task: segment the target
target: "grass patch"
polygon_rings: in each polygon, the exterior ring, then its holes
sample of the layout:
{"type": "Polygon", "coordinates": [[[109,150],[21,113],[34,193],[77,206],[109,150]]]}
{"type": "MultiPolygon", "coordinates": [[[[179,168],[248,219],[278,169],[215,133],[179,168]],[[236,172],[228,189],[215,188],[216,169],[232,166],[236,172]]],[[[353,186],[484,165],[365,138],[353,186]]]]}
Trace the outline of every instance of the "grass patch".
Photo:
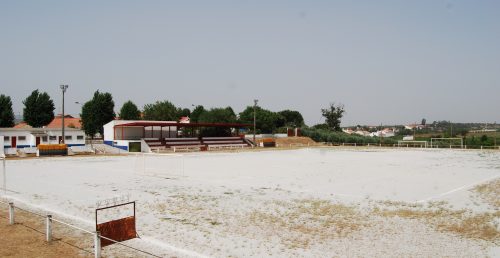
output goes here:
{"type": "Polygon", "coordinates": [[[496,179],[494,180],[484,184],[479,185],[473,188],[473,191],[477,193],[481,198],[489,204],[496,208],[500,208],[500,179],[496,179]]]}
{"type": "Polygon", "coordinates": [[[436,209],[415,209],[409,208],[383,209],[383,210],[376,208],[373,210],[373,214],[384,217],[393,217],[395,216],[407,219],[415,219],[423,221],[433,226],[439,231],[452,233],[472,239],[480,239],[492,242],[496,244],[500,244],[500,233],[498,223],[500,219],[500,212],[475,214],[468,210],[451,210],[440,207],[436,209]]]}
{"type": "Polygon", "coordinates": [[[258,228],[270,237],[279,236],[282,243],[291,248],[306,248],[311,244],[346,236],[350,233],[359,230],[366,225],[363,221],[367,220],[355,208],[340,204],[336,204],[326,200],[308,199],[303,200],[296,200],[291,202],[275,201],[271,203],[275,210],[261,210],[251,212],[248,218],[251,225],[258,228]]]}

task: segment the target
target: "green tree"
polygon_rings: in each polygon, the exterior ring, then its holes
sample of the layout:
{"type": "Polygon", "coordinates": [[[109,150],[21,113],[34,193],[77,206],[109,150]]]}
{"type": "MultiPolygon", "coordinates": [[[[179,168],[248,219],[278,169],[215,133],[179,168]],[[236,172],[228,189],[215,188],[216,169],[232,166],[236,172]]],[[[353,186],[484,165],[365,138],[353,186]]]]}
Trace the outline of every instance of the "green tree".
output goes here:
{"type": "MultiPolygon", "coordinates": [[[[279,127],[284,126],[284,120],[282,116],[276,113],[269,110],[264,109],[258,106],[255,108],[256,118],[256,128],[257,132],[264,133],[272,133],[279,127]]],[[[254,106],[248,106],[244,111],[240,113],[240,121],[249,124],[253,124],[254,114],[254,106]]]]}
{"type": "Polygon", "coordinates": [[[304,121],[303,117],[300,112],[296,111],[288,110],[284,110],[277,113],[282,116],[284,118],[284,122],[285,126],[290,127],[300,127],[304,126],[304,121]]]}
{"type": "Polygon", "coordinates": [[[54,112],[55,108],[52,100],[49,95],[45,92],[41,93],[37,89],[32,92],[23,102],[24,106],[23,113],[23,118],[26,123],[33,127],[41,127],[46,125],[50,123],[54,118],[54,112]]]}
{"type": "Polygon", "coordinates": [[[345,113],[344,107],[342,104],[336,105],[335,103],[331,103],[329,108],[323,109],[321,109],[323,117],[325,117],[325,121],[331,130],[336,131],[341,131],[341,126],[340,128],[341,122],[341,118],[343,117],[344,111],[345,113]]]}
{"type": "Polygon", "coordinates": [[[107,93],[101,93],[98,91],[96,91],[92,99],[86,102],[82,107],[82,113],[80,114],[82,123],[82,127],[86,134],[92,137],[97,133],[103,134],[103,126],[114,119],[116,115],[114,111],[114,102],[111,94],[106,92],[107,93]]]}
{"type": "Polygon", "coordinates": [[[96,124],[96,122],[92,100],[90,100],[83,104],[81,113],[80,115],[82,124],[82,128],[86,134],[92,137],[99,132],[98,127],[96,124]]]}
{"type": "Polygon", "coordinates": [[[0,127],[13,127],[14,125],[14,115],[12,107],[12,102],[10,96],[8,96],[1,94],[0,97],[0,127]]]}
{"type": "Polygon", "coordinates": [[[148,104],[144,106],[144,112],[143,110],[145,120],[164,121],[178,121],[179,117],[180,111],[175,105],[168,101],[158,101],[153,104],[148,104]]]}
{"type": "Polygon", "coordinates": [[[197,123],[199,120],[200,115],[206,111],[202,105],[199,105],[195,107],[191,113],[190,120],[192,122],[197,123]]]}
{"type": "Polygon", "coordinates": [[[328,130],[329,128],[329,126],[327,124],[323,123],[321,124],[317,124],[313,126],[312,125],[312,129],[328,130]]]}
{"type": "Polygon", "coordinates": [[[181,109],[179,114],[179,118],[182,117],[190,117],[191,113],[191,111],[187,108],[183,108],[185,109],[181,109]]]}
{"type": "MultiPolygon", "coordinates": [[[[213,108],[200,114],[199,121],[201,123],[236,123],[237,119],[236,115],[231,107],[227,107],[225,108],[213,108]]],[[[231,136],[231,128],[222,128],[216,127],[218,128],[204,128],[200,131],[202,136],[231,136]]]]}
{"type": "Polygon", "coordinates": [[[140,111],[136,105],[131,101],[130,100],[126,102],[125,102],[120,110],[119,115],[121,119],[126,120],[139,120],[140,118],[140,111]]]}

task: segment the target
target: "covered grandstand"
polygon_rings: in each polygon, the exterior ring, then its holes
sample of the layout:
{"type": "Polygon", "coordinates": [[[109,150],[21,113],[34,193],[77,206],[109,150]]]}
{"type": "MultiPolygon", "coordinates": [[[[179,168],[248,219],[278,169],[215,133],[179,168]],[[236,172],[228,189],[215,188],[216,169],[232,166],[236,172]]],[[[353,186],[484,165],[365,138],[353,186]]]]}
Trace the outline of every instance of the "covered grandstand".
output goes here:
{"type": "Polygon", "coordinates": [[[252,127],[250,124],[228,123],[181,123],[173,121],[156,121],[134,120],[113,120],[104,126],[104,143],[127,151],[136,152],[192,150],[208,150],[218,148],[238,148],[251,146],[252,143],[240,135],[240,129],[252,127]]]}

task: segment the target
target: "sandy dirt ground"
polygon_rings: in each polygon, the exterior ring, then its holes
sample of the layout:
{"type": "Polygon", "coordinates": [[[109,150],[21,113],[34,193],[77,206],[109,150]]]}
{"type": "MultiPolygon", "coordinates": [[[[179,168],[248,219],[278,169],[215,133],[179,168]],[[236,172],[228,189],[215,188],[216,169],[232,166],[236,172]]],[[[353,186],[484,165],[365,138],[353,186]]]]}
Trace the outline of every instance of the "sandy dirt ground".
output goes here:
{"type": "Polygon", "coordinates": [[[19,222],[13,225],[9,225],[8,220],[8,215],[3,208],[0,212],[0,257],[24,257],[28,258],[33,257],[93,257],[93,255],[75,247],[65,239],[56,238],[53,242],[49,243],[45,241],[45,236],[42,230],[43,225],[40,221],[39,217],[33,215],[17,214],[19,222]]]}
{"type": "MultiPolygon", "coordinates": [[[[371,149],[312,148],[308,149],[235,153],[208,153],[114,157],[13,160],[7,164],[9,193],[1,198],[11,200],[26,208],[49,212],[88,230],[93,228],[96,201],[111,198],[125,194],[137,201],[138,231],[141,238],[127,241],[128,245],[147,250],[162,256],[191,257],[468,257],[500,257],[500,209],[498,201],[500,194],[500,153],[487,151],[371,149]]],[[[110,247],[105,250],[104,255],[136,257],[137,253],[110,247]]]]}

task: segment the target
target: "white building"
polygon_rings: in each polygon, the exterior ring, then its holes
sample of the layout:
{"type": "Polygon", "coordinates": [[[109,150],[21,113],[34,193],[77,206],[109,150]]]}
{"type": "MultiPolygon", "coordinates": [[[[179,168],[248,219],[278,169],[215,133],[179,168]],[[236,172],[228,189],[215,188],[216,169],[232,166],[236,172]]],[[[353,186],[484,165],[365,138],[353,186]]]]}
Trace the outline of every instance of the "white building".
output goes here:
{"type": "MultiPolygon", "coordinates": [[[[41,144],[57,144],[61,142],[62,138],[62,128],[0,128],[0,137],[4,141],[0,148],[13,149],[31,147],[35,147],[41,144]]],[[[85,146],[85,134],[82,130],[71,128],[65,128],[65,143],[69,146],[85,146]]]]}
{"type": "Polygon", "coordinates": [[[158,121],[136,120],[113,120],[104,125],[104,143],[108,145],[128,151],[134,145],[139,147],[141,143],[141,139],[152,139],[173,138],[177,137],[177,127],[171,125],[178,123],[175,121],[158,121]]]}

